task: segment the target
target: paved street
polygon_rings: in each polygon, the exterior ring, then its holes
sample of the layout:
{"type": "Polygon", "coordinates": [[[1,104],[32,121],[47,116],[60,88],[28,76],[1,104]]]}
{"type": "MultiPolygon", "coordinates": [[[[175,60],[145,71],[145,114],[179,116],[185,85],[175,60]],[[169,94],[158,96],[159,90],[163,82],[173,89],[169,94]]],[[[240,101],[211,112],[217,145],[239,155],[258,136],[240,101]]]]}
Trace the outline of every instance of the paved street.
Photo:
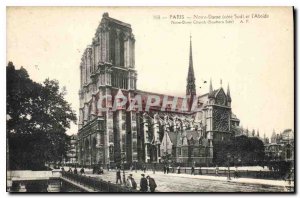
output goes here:
{"type": "MultiPolygon", "coordinates": [[[[157,171],[154,175],[152,171],[147,171],[145,175],[149,175],[155,179],[158,186],[156,191],[165,192],[225,192],[223,191],[230,192],[276,192],[285,191],[284,186],[288,183],[284,181],[273,180],[251,179],[245,178],[233,179],[228,182],[226,177],[220,177],[200,175],[174,174],[172,173],[167,175],[157,171]]],[[[116,174],[114,170],[109,172],[105,171],[105,175],[97,175],[91,174],[87,170],[87,175],[115,183],[116,178],[116,174]]],[[[136,181],[139,188],[139,182],[141,177],[142,171],[137,171],[137,173],[134,171],[125,171],[126,178],[130,172],[136,181]]]]}

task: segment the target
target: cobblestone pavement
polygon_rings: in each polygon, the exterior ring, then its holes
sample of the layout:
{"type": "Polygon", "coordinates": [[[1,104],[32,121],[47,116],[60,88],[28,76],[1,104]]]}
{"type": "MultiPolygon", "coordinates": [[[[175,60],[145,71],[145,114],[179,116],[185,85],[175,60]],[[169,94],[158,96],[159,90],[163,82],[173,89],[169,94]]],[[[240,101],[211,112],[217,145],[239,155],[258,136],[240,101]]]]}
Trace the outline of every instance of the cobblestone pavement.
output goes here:
{"type": "MultiPolygon", "coordinates": [[[[147,171],[144,175],[149,175],[154,178],[158,186],[156,190],[162,192],[280,192],[285,191],[285,181],[272,180],[264,181],[256,179],[249,180],[244,178],[234,179],[227,181],[226,177],[205,176],[199,175],[195,176],[193,175],[179,174],[181,175],[170,173],[172,174],[165,174],[161,172],[156,172],[154,175],[152,171],[147,171]]],[[[103,175],[98,175],[92,174],[87,171],[87,175],[115,183],[116,181],[116,174],[114,170],[108,172],[107,169],[103,175]]],[[[140,178],[141,178],[142,171],[125,171],[125,176],[127,177],[129,173],[133,174],[133,177],[136,181],[139,187],[140,178]]],[[[123,173],[121,175],[123,178],[123,173]]]]}

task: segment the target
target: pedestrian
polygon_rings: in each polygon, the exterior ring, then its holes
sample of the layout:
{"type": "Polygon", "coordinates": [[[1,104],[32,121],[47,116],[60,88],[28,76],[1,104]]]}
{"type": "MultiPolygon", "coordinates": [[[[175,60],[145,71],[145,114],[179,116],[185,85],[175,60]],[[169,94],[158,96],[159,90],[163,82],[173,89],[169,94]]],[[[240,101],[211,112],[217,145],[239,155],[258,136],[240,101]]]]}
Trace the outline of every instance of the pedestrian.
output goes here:
{"type": "Polygon", "coordinates": [[[98,174],[104,174],[104,170],[102,166],[101,166],[98,172],[98,174]]]}
{"type": "Polygon", "coordinates": [[[65,170],[63,166],[61,169],[62,172],[65,172],[65,170]]]}
{"type": "Polygon", "coordinates": [[[75,174],[77,174],[77,168],[75,166],[74,173],[75,174]]]}
{"type": "Polygon", "coordinates": [[[130,178],[130,174],[127,178],[126,182],[126,186],[130,188],[132,188],[132,183],[130,178]]]}
{"type": "Polygon", "coordinates": [[[147,177],[150,190],[150,192],[155,192],[155,190],[157,186],[156,182],[155,182],[154,178],[153,178],[148,175],[147,177]]]}
{"type": "Polygon", "coordinates": [[[167,175],[169,172],[169,166],[167,164],[167,170],[166,168],[167,171],[167,175]]]}
{"type": "Polygon", "coordinates": [[[164,174],[166,174],[166,165],[164,165],[163,170],[164,170],[164,174]]]}
{"type": "Polygon", "coordinates": [[[117,185],[119,180],[121,185],[122,184],[121,175],[121,171],[119,167],[116,172],[116,183],[117,185]]]}
{"type": "Polygon", "coordinates": [[[238,169],[239,168],[235,167],[234,176],[234,178],[238,178],[238,169]]]}
{"type": "Polygon", "coordinates": [[[140,181],[140,191],[143,192],[147,192],[148,186],[148,184],[147,179],[146,179],[144,174],[141,174],[142,177],[140,181]]]}
{"type": "Polygon", "coordinates": [[[136,189],[137,187],[137,185],[133,177],[132,178],[132,174],[129,174],[128,178],[127,176],[127,186],[133,189],[136,189]]]}
{"type": "Polygon", "coordinates": [[[195,172],[194,174],[195,170],[194,166],[192,166],[191,171],[191,175],[195,175],[195,172]]]}
{"type": "Polygon", "coordinates": [[[219,176],[219,168],[216,164],[215,172],[216,176],[219,176]]]}
{"type": "Polygon", "coordinates": [[[83,175],[84,173],[85,172],[83,166],[80,171],[80,174],[83,175]]]}
{"type": "Polygon", "coordinates": [[[146,167],[147,166],[143,165],[143,170],[145,174],[146,172],[146,167]]]}
{"type": "Polygon", "coordinates": [[[68,172],[71,173],[72,173],[72,170],[70,166],[68,172]]]}
{"type": "Polygon", "coordinates": [[[110,165],[108,163],[107,165],[107,169],[109,172],[110,168],[110,165]]]}
{"type": "Polygon", "coordinates": [[[177,174],[180,174],[180,166],[178,166],[177,169],[177,174]]]}

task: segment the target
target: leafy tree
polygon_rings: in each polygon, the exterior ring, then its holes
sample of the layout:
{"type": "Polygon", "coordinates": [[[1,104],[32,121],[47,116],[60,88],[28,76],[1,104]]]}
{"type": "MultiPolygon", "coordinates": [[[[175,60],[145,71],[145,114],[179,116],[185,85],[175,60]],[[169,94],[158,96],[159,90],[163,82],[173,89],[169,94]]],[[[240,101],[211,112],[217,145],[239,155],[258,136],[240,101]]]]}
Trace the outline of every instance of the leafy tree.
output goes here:
{"type": "Polygon", "coordinates": [[[46,79],[43,84],[37,83],[31,80],[26,70],[22,67],[17,71],[12,62],[9,62],[7,68],[7,135],[9,146],[9,164],[11,169],[40,169],[44,166],[45,162],[56,162],[60,161],[65,157],[69,141],[69,136],[67,136],[66,131],[70,126],[70,122],[76,123],[76,116],[69,103],[64,98],[65,92],[60,90],[58,81],[46,79]]]}
{"type": "Polygon", "coordinates": [[[264,160],[264,147],[263,143],[259,138],[255,137],[248,137],[244,135],[240,135],[242,136],[238,136],[230,138],[230,140],[226,141],[219,142],[215,144],[214,145],[214,163],[218,164],[219,165],[228,165],[228,160],[232,166],[233,164],[244,165],[257,165],[264,160]],[[230,154],[230,158],[228,159],[228,154],[230,154]]]}

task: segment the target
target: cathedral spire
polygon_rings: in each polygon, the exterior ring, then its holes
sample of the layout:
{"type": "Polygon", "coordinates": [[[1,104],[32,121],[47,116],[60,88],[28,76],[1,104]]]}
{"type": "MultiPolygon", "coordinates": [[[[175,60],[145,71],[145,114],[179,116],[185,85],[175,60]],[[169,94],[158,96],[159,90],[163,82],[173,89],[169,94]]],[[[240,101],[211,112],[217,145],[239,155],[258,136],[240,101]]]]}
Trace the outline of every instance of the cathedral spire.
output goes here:
{"type": "Polygon", "coordinates": [[[211,98],[213,98],[213,90],[212,81],[210,77],[209,93],[208,97],[211,98]]]}
{"type": "Polygon", "coordinates": [[[231,98],[230,91],[229,83],[228,82],[227,91],[227,97],[229,102],[231,102],[231,98]]]}
{"type": "Polygon", "coordinates": [[[189,66],[187,80],[186,95],[196,95],[196,90],[195,79],[193,65],[192,48],[192,37],[190,34],[190,44],[189,61],[189,66]]]}
{"type": "Polygon", "coordinates": [[[210,77],[210,84],[209,93],[212,93],[213,92],[212,81],[210,77]]]}

